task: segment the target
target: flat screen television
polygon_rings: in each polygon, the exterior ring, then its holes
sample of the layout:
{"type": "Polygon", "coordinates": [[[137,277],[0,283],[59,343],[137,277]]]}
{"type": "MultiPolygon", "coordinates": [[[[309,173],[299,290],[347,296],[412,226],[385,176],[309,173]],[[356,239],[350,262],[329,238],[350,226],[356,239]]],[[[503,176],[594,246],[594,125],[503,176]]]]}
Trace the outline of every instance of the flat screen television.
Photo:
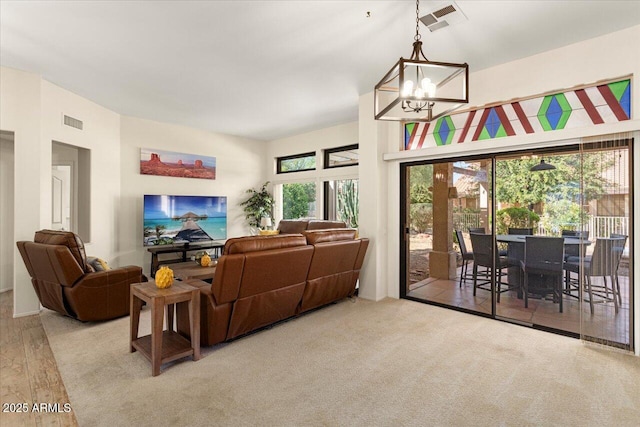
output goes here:
{"type": "Polygon", "coordinates": [[[193,196],[171,195],[144,195],[143,217],[144,245],[147,246],[173,244],[184,244],[194,242],[208,242],[214,240],[224,240],[227,236],[227,201],[225,196],[193,196]]]}

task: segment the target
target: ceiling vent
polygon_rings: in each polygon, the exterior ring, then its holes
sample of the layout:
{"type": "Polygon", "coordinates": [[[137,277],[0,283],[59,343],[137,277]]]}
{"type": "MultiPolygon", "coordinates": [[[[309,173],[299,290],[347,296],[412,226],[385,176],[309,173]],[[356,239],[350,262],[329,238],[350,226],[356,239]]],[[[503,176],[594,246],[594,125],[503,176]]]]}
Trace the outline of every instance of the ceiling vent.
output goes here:
{"type": "Polygon", "coordinates": [[[467,18],[456,3],[452,1],[442,1],[436,3],[429,13],[419,19],[431,32],[469,20],[467,18]]]}
{"type": "Polygon", "coordinates": [[[83,123],[81,120],[65,115],[63,117],[63,124],[81,130],[83,129],[83,123]]]}

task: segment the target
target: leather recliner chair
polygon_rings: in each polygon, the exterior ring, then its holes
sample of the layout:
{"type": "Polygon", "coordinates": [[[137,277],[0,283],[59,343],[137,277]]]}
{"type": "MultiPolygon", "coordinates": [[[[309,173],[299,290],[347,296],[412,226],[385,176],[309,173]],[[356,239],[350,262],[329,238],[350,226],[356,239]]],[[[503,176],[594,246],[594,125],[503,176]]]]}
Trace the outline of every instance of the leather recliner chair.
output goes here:
{"type": "Polygon", "coordinates": [[[83,321],[101,321],[129,315],[130,284],[147,281],[141,267],[130,266],[102,271],[95,271],[88,265],[83,242],[76,234],[66,231],[41,230],[35,233],[34,241],[18,241],[17,246],[30,276],[35,290],[42,306],[67,316],[83,321]]]}

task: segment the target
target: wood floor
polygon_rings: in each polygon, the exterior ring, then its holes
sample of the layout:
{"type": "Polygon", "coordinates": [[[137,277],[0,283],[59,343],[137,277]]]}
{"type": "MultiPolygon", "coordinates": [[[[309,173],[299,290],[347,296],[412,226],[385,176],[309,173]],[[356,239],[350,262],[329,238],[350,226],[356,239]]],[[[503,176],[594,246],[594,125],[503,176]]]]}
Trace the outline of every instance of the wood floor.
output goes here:
{"type": "Polygon", "coordinates": [[[37,315],[13,318],[13,291],[0,293],[0,399],[2,406],[0,414],[0,423],[3,427],[12,426],[78,426],[77,422],[64,385],[39,316],[37,315]],[[25,408],[27,412],[16,412],[25,408]]]}

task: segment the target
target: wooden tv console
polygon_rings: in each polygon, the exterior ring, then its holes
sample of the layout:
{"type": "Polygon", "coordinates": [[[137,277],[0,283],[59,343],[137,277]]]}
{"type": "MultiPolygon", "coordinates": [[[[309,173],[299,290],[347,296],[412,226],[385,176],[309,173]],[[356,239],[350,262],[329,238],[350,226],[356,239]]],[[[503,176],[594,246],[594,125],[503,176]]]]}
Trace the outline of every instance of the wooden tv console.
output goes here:
{"type": "Polygon", "coordinates": [[[221,257],[225,242],[223,241],[212,241],[205,243],[191,243],[168,245],[160,245],[148,247],[147,251],[151,253],[151,258],[150,273],[152,278],[161,264],[166,264],[170,263],[183,262],[187,261],[187,253],[191,251],[197,251],[209,249],[213,249],[212,258],[216,258],[221,257]],[[181,254],[181,258],[175,258],[162,260],[158,259],[160,254],[165,254],[170,253],[181,254]]]}

